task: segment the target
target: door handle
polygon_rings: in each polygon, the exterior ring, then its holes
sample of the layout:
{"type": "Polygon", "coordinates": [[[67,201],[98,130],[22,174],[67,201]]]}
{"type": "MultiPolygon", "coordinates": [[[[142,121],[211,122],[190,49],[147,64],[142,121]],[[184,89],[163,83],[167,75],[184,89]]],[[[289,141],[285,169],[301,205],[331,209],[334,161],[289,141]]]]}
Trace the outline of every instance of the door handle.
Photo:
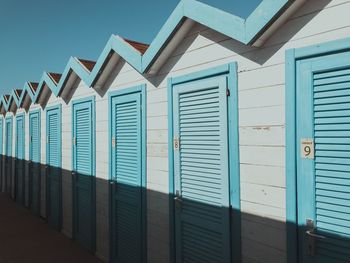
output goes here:
{"type": "Polygon", "coordinates": [[[175,197],[174,200],[176,202],[182,203],[184,201],[180,198],[182,197],[175,197]]]}
{"type": "Polygon", "coordinates": [[[326,237],[315,233],[314,230],[307,230],[306,232],[306,236],[307,235],[313,238],[322,239],[326,239],[326,237]]]}

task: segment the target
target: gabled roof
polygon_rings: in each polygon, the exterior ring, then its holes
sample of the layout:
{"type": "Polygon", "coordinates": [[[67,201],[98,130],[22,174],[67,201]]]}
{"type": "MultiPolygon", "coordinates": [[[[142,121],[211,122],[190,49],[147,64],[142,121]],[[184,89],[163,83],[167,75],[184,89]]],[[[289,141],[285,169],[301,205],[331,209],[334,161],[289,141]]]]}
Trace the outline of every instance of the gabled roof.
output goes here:
{"type": "MultiPolygon", "coordinates": [[[[123,59],[140,73],[148,73],[152,65],[156,62],[160,55],[171,40],[187,21],[194,21],[223,34],[246,45],[261,45],[267,37],[273,33],[284,19],[290,15],[291,11],[300,7],[305,0],[263,0],[248,18],[244,19],[195,0],[181,0],[178,5],[168,19],[150,45],[127,39],[121,37],[116,35],[112,35],[106,45],[101,54],[96,62],[72,57],[69,60],[65,69],[62,74],[44,72],[38,85],[30,83],[26,83],[24,88],[31,96],[32,102],[37,102],[38,97],[44,84],[50,89],[55,96],[58,96],[72,74],[73,73],[90,87],[94,86],[108,62],[114,54],[123,59]]],[[[1,99],[0,103],[6,104],[5,99],[1,99]]]]}

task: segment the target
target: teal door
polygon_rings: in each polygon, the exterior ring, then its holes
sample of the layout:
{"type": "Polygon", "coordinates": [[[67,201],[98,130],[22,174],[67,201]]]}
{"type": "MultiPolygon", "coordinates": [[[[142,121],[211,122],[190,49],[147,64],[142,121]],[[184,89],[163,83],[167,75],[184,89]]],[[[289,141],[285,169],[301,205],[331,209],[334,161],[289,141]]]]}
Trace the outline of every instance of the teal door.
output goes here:
{"type": "Polygon", "coordinates": [[[227,80],[225,76],[174,85],[173,90],[173,121],[174,177],[175,196],[174,200],[175,206],[175,250],[176,262],[231,262],[230,251],[230,205],[229,192],[228,121],[227,94],[227,80]]]}
{"type": "Polygon", "coordinates": [[[304,60],[297,62],[297,138],[297,178],[298,196],[299,254],[300,262],[307,263],[317,263],[322,262],[333,263],[350,262],[350,130],[350,52],[336,54],[304,60]]]}
{"type": "Polygon", "coordinates": [[[46,208],[47,214],[47,218],[49,225],[59,231],[61,230],[62,220],[62,189],[61,166],[61,107],[56,107],[47,110],[46,115],[46,130],[47,134],[46,143],[46,154],[47,158],[46,165],[47,187],[46,191],[47,195],[46,208]]]}
{"type": "Polygon", "coordinates": [[[41,185],[41,132],[40,111],[35,111],[30,113],[29,118],[29,134],[30,138],[29,145],[29,154],[30,166],[29,170],[30,184],[29,188],[30,204],[31,209],[34,213],[39,214],[40,212],[41,185]]]}
{"type": "Polygon", "coordinates": [[[143,234],[144,212],[142,209],[142,169],[141,165],[142,137],[141,108],[141,92],[131,94],[112,97],[111,102],[112,157],[111,168],[112,172],[111,185],[111,198],[112,202],[111,206],[112,238],[112,261],[120,263],[137,263],[144,262],[143,253],[143,246],[145,238],[143,234]]]}
{"type": "Polygon", "coordinates": [[[24,116],[23,114],[16,116],[16,144],[15,153],[16,157],[15,164],[15,184],[16,192],[15,196],[17,201],[21,203],[24,203],[25,188],[24,183],[25,177],[24,179],[25,173],[25,144],[24,131],[25,133],[24,126],[24,116]]]}
{"type": "Polygon", "coordinates": [[[4,151],[3,128],[3,118],[0,118],[0,191],[2,191],[3,183],[3,170],[5,165],[4,161],[5,161],[4,155],[4,151]]]}
{"type": "Polygon", "coordinates": [[[85,100],[83,101],[73,102],[73,164],[74,176],[73,180],[74,208],[74,238],[84,246],[91,250],[95,250],[95,203],[94,158],[94,133],[94,100],[85,100]]]}
{"type": "Polygon", "coordinates": [[[7,119],[6,117],[6,136],[5,153],[6,157],[5,164],[5,173],[4,177],[5,181],[5,191],[9,193],[11,192],[12,164],[12,124],[12,117],[8,117],[7,119]]]}
{"type": "Polygon", "coordinates": [[[3,155],[4,151],[3,136],[3,118],[0,117],[0,155],[3,155]]]}

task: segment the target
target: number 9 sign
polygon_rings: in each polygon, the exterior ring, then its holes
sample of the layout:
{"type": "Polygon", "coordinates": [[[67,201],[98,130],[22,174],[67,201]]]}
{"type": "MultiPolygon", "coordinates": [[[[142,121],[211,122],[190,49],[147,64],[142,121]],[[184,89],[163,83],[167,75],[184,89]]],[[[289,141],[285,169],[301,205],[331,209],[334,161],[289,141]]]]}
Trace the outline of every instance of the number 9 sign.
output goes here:
{"type": "Polygon", "coordinates": [[[302,139],[301,142],[301,157],[307,159],[314,159],[314,143],[313,139],[302,139]]]}

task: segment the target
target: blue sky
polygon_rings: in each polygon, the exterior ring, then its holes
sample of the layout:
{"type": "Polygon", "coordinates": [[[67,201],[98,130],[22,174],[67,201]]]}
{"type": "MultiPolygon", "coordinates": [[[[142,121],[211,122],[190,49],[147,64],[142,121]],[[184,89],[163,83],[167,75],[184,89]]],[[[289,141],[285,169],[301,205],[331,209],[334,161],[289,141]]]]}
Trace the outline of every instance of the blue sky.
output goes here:
{"type": "MultiPolygon", "coordinates": [[[[147,43],[151,42],[180,0],[130,0],[126,1],[108,0],[40,0],[25,1],[21,0],[0,0],[0,94],[8,93],[14,88],[22,88],[25,81],[39,81],[44,70],[45,71],[61,73],[67,63],[70,56],[74,56],[87,59],[96,60],[111,34],[117,34],[127,38],[147,43]]],[[[248,16],[262,0],[202,0],[200,1],[243,17],[248,16]]]]}

